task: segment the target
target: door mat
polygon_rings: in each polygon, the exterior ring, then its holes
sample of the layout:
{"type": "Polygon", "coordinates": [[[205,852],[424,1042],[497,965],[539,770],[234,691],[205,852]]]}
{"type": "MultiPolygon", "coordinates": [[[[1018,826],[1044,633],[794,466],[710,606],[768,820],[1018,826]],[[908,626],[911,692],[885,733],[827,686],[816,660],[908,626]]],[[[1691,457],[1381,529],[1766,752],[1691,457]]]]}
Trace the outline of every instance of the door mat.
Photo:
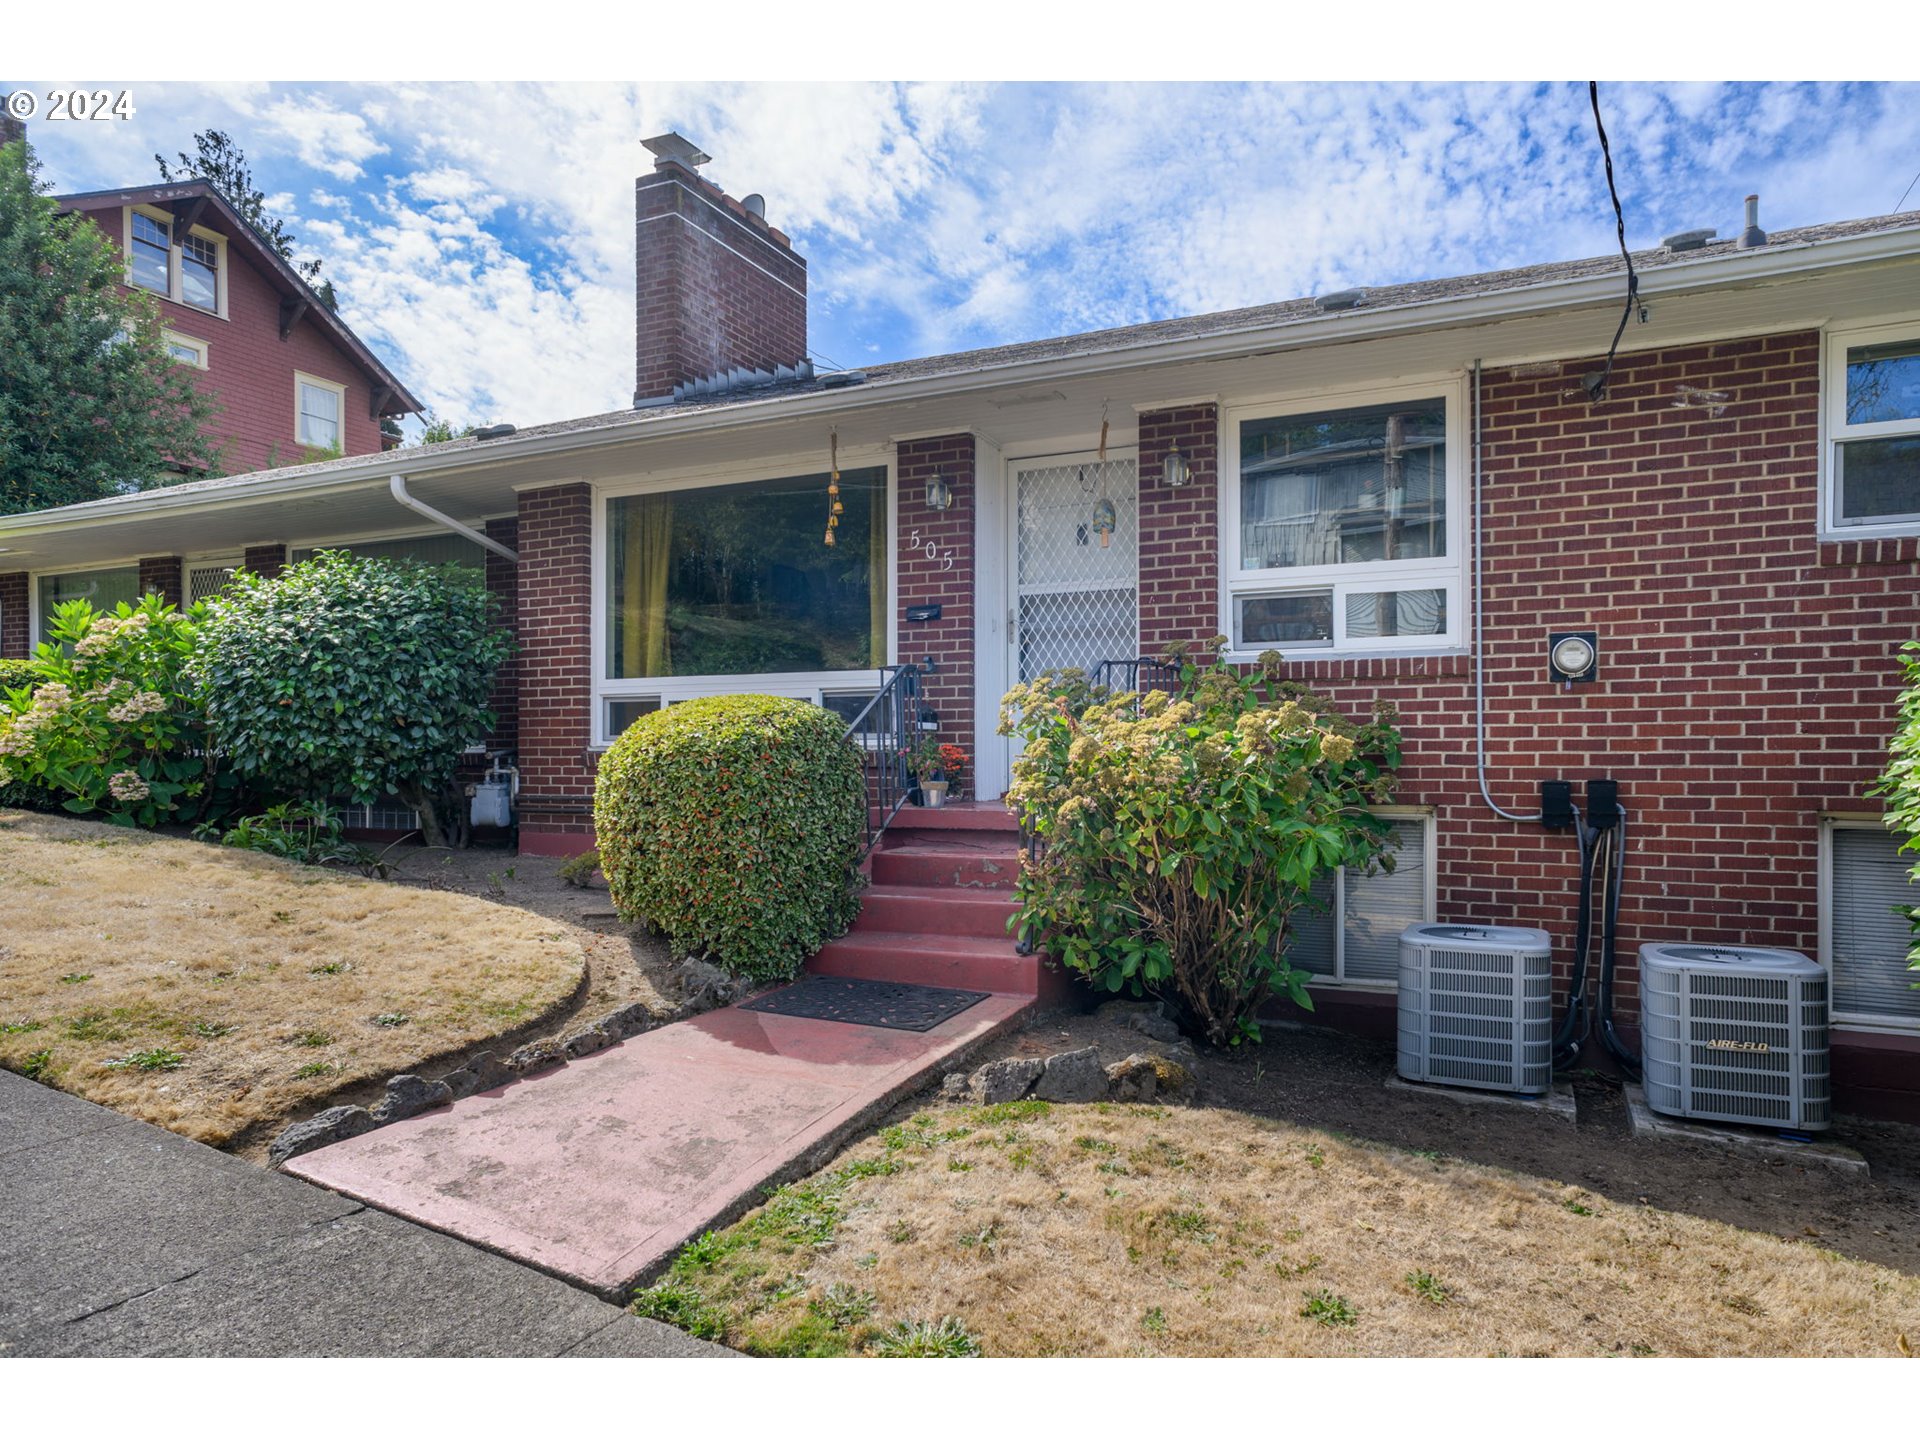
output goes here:
{"type": "Polygon", "coordinates": [[[910,984],[828,976],[811,975],[775,993],[738,1006],[743,1010],[902,1030],[924,1032],[990,997],[990,993],[910,984]]]}

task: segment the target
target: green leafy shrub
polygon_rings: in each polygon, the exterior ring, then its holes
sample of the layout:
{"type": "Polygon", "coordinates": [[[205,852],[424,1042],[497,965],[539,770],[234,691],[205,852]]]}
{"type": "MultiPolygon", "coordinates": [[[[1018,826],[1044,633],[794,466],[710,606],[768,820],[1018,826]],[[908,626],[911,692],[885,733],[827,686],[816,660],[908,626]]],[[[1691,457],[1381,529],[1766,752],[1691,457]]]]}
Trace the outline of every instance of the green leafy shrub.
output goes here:
{"type": "Polygon", "coordinates": [[[340,813],[323,802],[297,801],[271,806],[262,815],[242,817],[222,834],[214,823],[197,828],[196,839],[217,839],[224,846],[261,852],[308,865],[340,865],[383,879],[390,869],[373,850],[346,839],[340,813]]]}
{"type": "Polygon", "coordinates": [[[1337,866],[1392,865],[1383,849],[1392,828],[1365,808],[1388,797],[1399,752],[1390,710],[1357,728],[1308,690],[1273,679],[1277,654],[1247,675],[1219,662],[1215,650],[1181,664],[1178,692],[1108,694],[1071,672],[1017,687],[1003,701],[1001,731],[1023,740],[1008,799],[1043,844],[1017,880],[1017,927],[1100,990],[1163,997],[1214,1044],[1258,1037],[1256,1012],[1270,997],[1284,994],[1310,1009],[1304,974],[1288,965],[1284,952],[1315,877],[1337,866]]]}
{"type": "Polygon", "coordinates": [[[494,624],[493,600],[469,572],[326,551],[269,579],[241,572],[206,617],[192,668],[205,696],[209,729],[241,774],[271,793],[311,800],[349,799],[368,804],[395,792],[420,812],[428,844],[464,839],[465,811],[452,782],[461,751],[486,735],[494,719],[486,707],[495,671],[511,651],[511,639],[494,624]]]}
{"type": "Polygon", "coordinates": [[[110,614],[98,612],[83,599],[58,605],[30,667],[30,683],[8,691],[0,702],[0,786],[16,781],[56,797],[62,809],[77,814],[100,814],[114,823],[145,826],[202,816],[224,804],[233,784],[206,736],[203,713],[187,672],[203,607],[185,613],[150,594],[133,607],[123,602],[110,614]]]}
{"type": "MultiPolygon", "coordinates": [[[[1901,660],[1907,682],[1896,705],[1896,727],[1891,741],[1889,765],[1869,792],[1886,802],[1885,823],[1903,838],[1902,851],[1920,851],[1920,640],[1903,645],[1901,660]]],[[[1920,906],[1904,906],[1914,939],[1908,953],[1909,968],[1920,971],[1920,906]]],[[[1920,881],[1920,861],[1909,872],[1920,881]]]]}
{"type": "Polygon", "coordinates": [[[755,981],[791,978],[812,953],[847,929],[858,910],[856,864],[864,830],[866,793],[860,757],[838,717],[806,701],[745,694],[694,700],[642,717],[627,729],[601,761],[596,785],[595,820],[601,867],[620,915],[659,926],[677,955],[700,957],[755,981]]]}
{"type": "MultiPolygon", "coordinates": [[[[48,793],[23,778],[0,780],[0,808],[50,808],[54,802],[48,793]]],[[[33,661],[18,659],[0,659],[0,717],[8,713],[8,697],[11,692],[24,689],[30,691],[34,684],[33,661]]],[[[24,709],[30,702],[30,697],[20,700],[19,708],[24,709]]]]}

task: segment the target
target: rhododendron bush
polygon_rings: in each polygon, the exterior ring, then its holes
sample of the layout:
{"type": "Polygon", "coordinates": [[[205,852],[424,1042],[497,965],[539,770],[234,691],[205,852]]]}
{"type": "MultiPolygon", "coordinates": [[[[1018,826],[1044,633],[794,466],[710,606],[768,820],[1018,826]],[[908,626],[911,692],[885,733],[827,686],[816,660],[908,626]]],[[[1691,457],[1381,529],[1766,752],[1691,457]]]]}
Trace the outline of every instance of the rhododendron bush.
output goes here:
{"type": "Polygon", "coordinates": [[[1275,679],[1279,657],[1270,653],[1251,674],[1221,663],[1219,639],[1194,659],[1176,654],[1180,678],[1175,692],[1109,693],[1072,671],[1049,675],[1011,691],[1003,702],[1001,731],[1022,741],[1008,798],[1036,843],[1017,883],[1019,931],[1100,990],[1163,998],[1187,1026],[1217,1045],[1258,1037],[1257,1011],[1271,998],[1283,995],[1310,1009],[1305,973],[1286,960],[1295,914],[1308,905],[1314,878],[1339,866],[1391,868],[1390,825],[1368,810],[1390,796],[1400,745],[1390,709],[1381,706],[1368,724],[1354,725],[1309,690],[1275,679]]]}

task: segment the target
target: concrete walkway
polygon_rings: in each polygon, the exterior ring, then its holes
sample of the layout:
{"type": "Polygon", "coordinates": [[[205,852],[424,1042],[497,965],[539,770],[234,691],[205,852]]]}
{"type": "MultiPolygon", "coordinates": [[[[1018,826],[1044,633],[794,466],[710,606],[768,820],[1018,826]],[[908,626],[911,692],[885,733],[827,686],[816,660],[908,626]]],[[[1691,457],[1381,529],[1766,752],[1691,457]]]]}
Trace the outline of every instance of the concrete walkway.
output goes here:
{"type": "Polygon", "coordinates": [[[656,1273],[682,1244],[758,1202],[766,1186],[808,1172],[901,1097],[1011,1023],[1034,1002],[1030,995],[996,994],[927,1032],[918,1033],[726,1008],[652,1031],[540,1075],[297,1157],[286,1168],[308,1180],[544,1269],[603,1295],[617,1296],[656,1273]]]}
{"type": "Polygon", "coordinates": [[[733,1353],[624,1313],[564,1283],[284,1175],[280,1175],[0,1070],[0,1356],[724,1356],[733,1353]]]}

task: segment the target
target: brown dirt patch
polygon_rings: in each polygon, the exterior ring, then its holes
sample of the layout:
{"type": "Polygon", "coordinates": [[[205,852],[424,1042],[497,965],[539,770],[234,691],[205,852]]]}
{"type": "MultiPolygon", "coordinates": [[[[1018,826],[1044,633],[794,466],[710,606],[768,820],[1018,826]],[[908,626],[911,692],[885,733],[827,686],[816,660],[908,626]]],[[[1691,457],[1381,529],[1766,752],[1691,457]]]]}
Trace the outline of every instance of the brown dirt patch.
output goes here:
{"type": "Polygon", "coordinates": [[[0,823],[0,1065],[215,1145],[286,1116],[359,1080],[373,1080],[552,1015],[578,996],[589,960],[582,939],[551,918],[450,893],[428,893],[197,842],[68,819],[5,811],[0,823]]]}

